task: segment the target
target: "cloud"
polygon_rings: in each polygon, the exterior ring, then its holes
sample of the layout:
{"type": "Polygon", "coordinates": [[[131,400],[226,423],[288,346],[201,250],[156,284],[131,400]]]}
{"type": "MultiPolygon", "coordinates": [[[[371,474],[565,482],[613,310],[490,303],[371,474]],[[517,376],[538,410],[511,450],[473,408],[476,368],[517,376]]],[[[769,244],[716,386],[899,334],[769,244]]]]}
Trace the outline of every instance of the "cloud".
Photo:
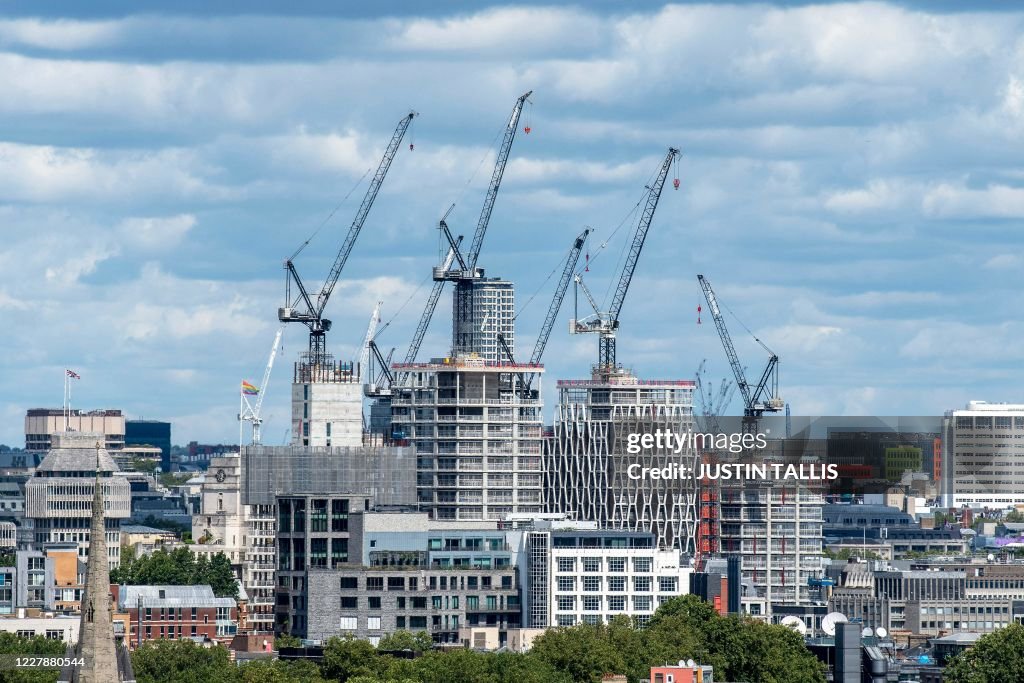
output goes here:
{"type": "Polygon", "coordinates": [[[0,20],[0,45],[20,46],[70,52],[108,44],[120,34],[120,21],[103,21],[45,20],[30,18],[0,20]]]}
{"type": "Polygon", "coordinates": [[[164,217],[132,217],[123,220],[118,228],[123,240],[146,249],[166,249],[179,244],[196,224],[196,217],[191,214],[179,214],[174,216],[164,217]]]}
{"type": "Polygon", "coordinates": [[[824,207],[830,210],[845,213],[859,213],[864,212],[895,209],[909,204],[913,197],[913,191],[905,182],[876,179],[869,182],[867,186],[861,189],[838,191],[827,194],[824,200],[824,207]]]}
{"type": "Polygon", "coordinates": [[[989,258],[983,265],[984,268],[992,270],[1005,270],[1018,269],[1024,266],[1024,258],[1017,254],[1006,253],[1002,253],[989,258]]]}
{"type": "Polygon", "coordinates": [[[927,191],[922,201],[922,209],[926,215],[938,218],[1024,218],[1024,188],[995,184],[991,184],[983,189],[970,189],[961,184],[941,183],[927,191]]]}

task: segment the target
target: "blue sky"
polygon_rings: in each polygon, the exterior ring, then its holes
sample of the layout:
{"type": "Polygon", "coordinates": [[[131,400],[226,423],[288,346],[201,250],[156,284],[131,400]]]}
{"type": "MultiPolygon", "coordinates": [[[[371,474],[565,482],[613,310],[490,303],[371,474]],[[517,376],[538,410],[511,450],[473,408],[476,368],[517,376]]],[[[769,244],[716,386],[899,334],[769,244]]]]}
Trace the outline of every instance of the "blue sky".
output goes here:
{"type": "MultiPolygon", "coordinates": [[[[592,289],[603,294],[631,225],[616,232],[670,144],[682,148],[680,191],[666,190],[621,319],[619,359],[647,378],[689,378],[704,357],[713,379],[729,372],[712,324],[696,325],[697,272],[705,273],[729,308],[781,356],[781,392],[799,414],[931,414],[974,400],[1022,401],[1024,267],[1024,14],[990,3],[960,14],[939,3],[665,5],[437,4],[401,2],[341,15],[335,3],[255,4],[245,16],[211,3],[149,4],[134,14],[135,3],[51,3],[43,15],[34,3],[12,4],[0,28],[0,443],[21,444],[25,408],[60,405],[63,366],[79,371],[75,405],[174,421],[176,442],[234,440],[239,379],[259,380],[283,298],[283,260],[341,204],[297,264],[312,284],[324,277],[366,186],[341,201],[377,161],[399,117],[415,107],[415,151],[401,149],[329,307],[332,352],[353,358],[375,300],[384,299],[382,345],[404,352],[427,291],[422,285],[438,255],[437,218],[455,201],[450,226],[471,235],[493,161],[493,142],[518,95],[532,88],[531,135],[518,135],[480,260],[487,272],[517,281],[519,351],[531,347],[553,284],[541,285],[584,224],[596,229],[590,249],[610,240],[590,274],[592,289]]],[[[583,377],[596,357],[597,339],[566,335],[569,300],[547,350],[549,415],[554,377],[583,377]]],[[[265,441],[277,444],[288,425],[287,385],[292,361],[305,342],[304,327],[292,327],[265,403],[265,441]]],[[[420,356],[441,355],[449,346],[450,302],[445,297],[420,356]]],[[[739,352],[752,371],[763,366],[763,351],[729,318],[739,352]]]]}

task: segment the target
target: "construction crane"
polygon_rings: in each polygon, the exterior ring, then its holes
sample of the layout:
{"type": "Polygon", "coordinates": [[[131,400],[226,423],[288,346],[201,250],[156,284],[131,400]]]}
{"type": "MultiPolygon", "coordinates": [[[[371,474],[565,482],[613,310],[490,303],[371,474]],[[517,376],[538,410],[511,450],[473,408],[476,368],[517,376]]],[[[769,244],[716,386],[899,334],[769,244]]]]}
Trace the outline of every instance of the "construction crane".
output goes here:
{"type": "MultiPolygon", "coordinates": [[[[533,91],[528,91],[517,99],[505,129],[502,143],[498,151],[489,186],[469,250],[464,256],[456,249],[456,257],[459,263],[459,269],[451,270],[451,264],[442,269],[436,269],[433,276],[435,280],[447,280],[458,281],[482,277],[482,272],[476,266],[511,149],[518,127],[518,122],[524,106],[533,91]]],[[[455,247],[449,233],[448,237],[450,245],[455,247]]],[[[442,219],[442,226],[447,227],[442,219]]]]}
{"type": "Polygon", "coordinates": [[[754,337],[758,344],[769,353],[769,360],[757,384],[751,386],[748,382],[727,328],[715,294],[708,280],[702,275],[698,275],[698,280],[714,319],[721,342],[733,371],[736,383],[744,402],[744,424],[748,426],[752,424],[766,412],[778,412],[784,409],[784,402],[778,395],[778,356],[759,339],[754,337]]]}
{"type": "Polygon", "coordinates": [[[360,347],[360,356],[358,362],[358,368],[361,380],[369,375],[370,346],[380,320],[379,315],[382,302],[378,301],[372,313],[368,327],[362,343],[360,347]]]}
{"type": "Polygon", "coordinates": [[[240,444],[241,442],[241,423],[245,421],[251,422],[252,428],[252,444],[257,446],[261,444],[262,407],[275,359],[281,344],[281,340],[284,330],[283,324],[277,331],[261,383],[257,388],[257,397],[254,405],[250,403],[244,392],[242,392],[242,409],[239,414],[240,426],[240,444]]]}
{"type": "Polygon", "coordinates": [[[595,313],[581,320],[578,315],[570,322],[570,334],[594,332],[600,334],[598,368],[605,371],[613,370],[616,366],[616,332],[619,326],[619,316],[650,226],[661,195],[664,184],[673,162],[679,154],[679,150],[670,147],[653,183],[647,187],[646,203],[619,279],[610,308],[606,311],[601,310],[579,274],[575,278],[577,290],[582,290],[595,313]]]}
{"type": "Polygon", "coordinates": [[[705,376],[706,358],[700,364],[695,374],[695,393],[699,403],[700,411],[699,415],[703,418],[703,429],[712,433],[721,433],[719,419],[725,408],[731,400],[735,389],[735,384],[726,378],[722,379],[717,394],[714,391],[713,386],[708,383],[705,376]]]}
{"type": "MultiPolygon", "coordinates": [[[[534,365],[539,364],[551,334],[554,324],[564,300],[568,285],[578,264],[579,258],[590,232],[588,227],[576,237],[565,260],[565,265],[558,283],[530,357],[529,364],[534,365]]],[[[499,332],[498,341],[503,351],[510,362],[515,363],[514,356],[503,335],[499,332]]],[[[521,376],[521,384],[524,394],[528,394],[535,374],[523,379],[521,376]]]]}
{"type": "Polygon", "coordinates": [[[301,279],[292,261],[305,244],[286,261],[286,305],[279,309],[279,320],[284,323],[303,323],[309,328],[309,345],[307,362],[311,368],[323,367],[327,360],[325,333],[331,329],[331,321],[323,317],[326,306],[336,284],[406,132],[417,113],[412,111],[400,120],[387,147],[374,176],[371,181],[345,239],[337,255],[325,282],[314,300],[301,279]],[[297,292],[293,299],[291,289],[293,282],[297,292]]]}

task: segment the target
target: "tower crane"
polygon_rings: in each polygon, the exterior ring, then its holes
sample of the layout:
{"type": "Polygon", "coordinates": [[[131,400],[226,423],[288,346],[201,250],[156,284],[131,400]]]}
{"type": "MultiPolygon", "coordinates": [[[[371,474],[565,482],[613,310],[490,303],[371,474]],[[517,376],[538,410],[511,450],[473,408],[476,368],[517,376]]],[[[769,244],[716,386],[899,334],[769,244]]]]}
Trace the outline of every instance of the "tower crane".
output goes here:
{"type": "Polygon", "coordinates": [[[250,404],[244,393],[242,394],[243,408],[239,415],[240,422],[250,421],[252,425],[252,444],[257,445],[261,444],[262,407],[273,366],[279,349],[284,329],[283,325],[278,328],[261,383],[257,389],[258,395],[254,404],[250,404]]]}
{"type": "MultiPolygon", "coordinates": [[[[535,344],[529,361],[531,365],[539,364],[547,344],[556,319],[563,303],[569,282],[578,264],[579,258],[590,231],[588,227],[576,237],[565,261],[565,265],[535,344]]],[[[503,335],[499,332],[498,341],[509,361],[515,363],[514,356],[503,335]]],[[[524,393],[529,393],[534,374],[520,381],[524,393]]]]}
{"type": "Polygon", "coordinates": [[[298,252],[286,261],[286,302],[284,307],[279,308],[279,320],[284,323],[303,323],[309,328],[308,362],[311,368],[322,367],[327,361],[325,334],[331,327],[331,321],[323,317],[326,306],[336,284],[406,132],[417,113],[412,111],[400,120],[371,181],[339,252],[321,289],[314,299],[300,277],[293,261],[298,252]],[[293,282],[297,291],[294,299],[291,290],[293,282]]]}
{"type": "Polygon", "coordinates": [[[369,375],[370,346],[380,320],[379,315],[382,302],[378,301],[372,313],[364,339],[360,347],[360,355],[358,363],[358,367],[361,379],[369,375]]]}
{"type": "Polygon", "coordinates": [[[478,258],[489,223],[514,139],[516,134],[521,113],[532,92],[528,91],[517,99],[505,128],[503,139],[498,151],[490,182],[469,250],[466,254],[462,254],[443,220],[441,227],[454,253],[459,268],[454,268],[454,262],[448,263],[442,268],[434,268],[433,275],[434,281],[454,281],[456,290],[453,314],[453,349],[463,349],[474,346],[473,341],[480,333],[472,323],[472,282],[483,277],[483,269],[477,267],[478,258]]]}
{"type": "Polygon", "coordinates": [[[606,371],[613,370],[616,366],[616,332],[619,326],[619,316],[653,217],[659,201],[666,178],[673,162],[679,153],[678,149],[670,147],[653,183],[647,187],[646,203],[619,279],[610,308],[603,312],[578,273],[575,278],[577,290],[582,290],[595,313],[581,320],[577,315],[570,323],[570,334],[594,332],[600,334],[598,369],[606,371]]]}
{"type": "Polygon", "coordinates": [[[784,409],[785,403],[778,395],[778,356],[759,339],[754,338],[762,348],[769,353],[769,360],[757,384],[751,386],[748,382],[727,328],[715,294],[708,280],[702,275],[698,275],[698,279],[711,312],[722,344],[732,369],[736,383],[744,402],[745,427],[751,425],[766,412],[778,412],[784,409]]]}

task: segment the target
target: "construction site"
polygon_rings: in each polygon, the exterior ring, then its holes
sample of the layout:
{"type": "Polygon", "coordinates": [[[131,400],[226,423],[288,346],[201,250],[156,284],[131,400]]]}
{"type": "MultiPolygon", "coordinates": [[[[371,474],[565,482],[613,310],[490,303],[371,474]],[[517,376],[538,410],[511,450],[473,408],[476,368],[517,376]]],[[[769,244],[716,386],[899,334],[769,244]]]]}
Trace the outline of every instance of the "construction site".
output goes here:
{"type": "Polygon", "coordinates": [[[516,350],[516,283],[485,271],[481,257],[505,173],[517,134],[531,131],[520,119],[532,92],[517,97],[501,134],[495,161],[474,232],[468,241],[448,228],[450,209],[437,223],[438,236],[448,253],[430,272],[431,285],[413,335],[400,358],[380,338],[380,302],[373,311],[356,359],[337,359],[329,350],[328,304],[416,112],[401,117],[324,282],[310,288],[300,274],[297,253],[286,260],[287,282],[284,303],[276,313],[281,324],[260,386],[267,386],[285,327],[298,322],[308,331],[308,342],[292,365],[290,444],[279,447],[260,444],[262,394],[253,403],[243,394],[240,420],[252,423],[251,446],[242,450],[246,469],[259,469],[245,478],[243,503],[258,506],[272,505],[275,497],[296,493],[345,493],[428,513],[433,520],[504,523],[533,516],[560,515],[614,530],[653,533],[659,548],[673,548],[699,561],[725,550],[747,556],[743,578],[765,592],[790,595],[821,567],[803,558],[821,557],[820,498],[792,492],[807,510],[796,517],[775,505],[786,492],[724,489],[716,482],[689,480],[639,481],[626,475],[629,465],[690,467],[716,457],[712,452],[654,450],[637,457],[626,452],[627,434],[719,430],[718,419],[737,391],[743,403],[743,430],[754,431],[761,415],[789,410],[778,394],[778,357],[759,340],[769,357],[756,382],[748,381],[713,289],[703,274],[697,277],[734,376],[715,385],[706,379],[703,361],[692,378],[641,378],[617,348],[620,319],[667,185],[679,189],[680,149],[668,146],[622,231],[622,255],[614,273],[593,273],[587,243],[593,229],[585,226],[572,240],[553,273],[558,273],[543,322],[530,351],[516,350]],[[544,400],[544,353],[553,332],[567,329],[570,335],[594,335],[598,346],[589,377],[552,378],[557,395],[544,400]],[[448,348],[421,349],[448,282],[452,304],[451,336],[448,348]],[[592,277],[610,278],[610,303],[599,303],[587,281],[592,277]],[[572,287],[572,311],[563,310],[572,287]]]}

